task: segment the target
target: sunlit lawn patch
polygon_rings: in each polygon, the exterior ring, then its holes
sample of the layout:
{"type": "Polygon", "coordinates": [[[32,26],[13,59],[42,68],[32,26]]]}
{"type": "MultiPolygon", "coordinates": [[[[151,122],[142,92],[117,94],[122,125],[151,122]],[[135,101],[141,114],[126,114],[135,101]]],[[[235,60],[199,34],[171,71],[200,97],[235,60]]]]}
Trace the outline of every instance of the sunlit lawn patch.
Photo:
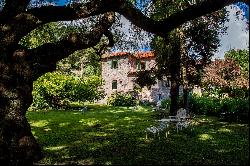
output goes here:
{"type": "Polygon", "coordinates": [[[81,164],[87,165],[98,164],[109,165],[120,164],[124,165],[135,164],[164,164],[179,165],[194,164],[199,165],[218,164],[247,165],[249,158],[249,128],[248,124],[242,124],[221,122],[215,117],[209,117],[201,116],[196,118],[193,124],[193,130],[187,129],[177,132],[172,127],[167,139],[162,135],[160,140],[156,137],[150,136],[148,140],[145,139],[145,128],[156,124],[155,113],[149,108],[140,107],[136,110],[125,107],[114,107],[91,105],[87,111],[83,113],[78,111],[71,110],[63,111],[56,110],[32,112],[27,112],[27,118],[31,124],[32,130],[39,143],[43,148],[45,158],[37,164],[81,164]]]}

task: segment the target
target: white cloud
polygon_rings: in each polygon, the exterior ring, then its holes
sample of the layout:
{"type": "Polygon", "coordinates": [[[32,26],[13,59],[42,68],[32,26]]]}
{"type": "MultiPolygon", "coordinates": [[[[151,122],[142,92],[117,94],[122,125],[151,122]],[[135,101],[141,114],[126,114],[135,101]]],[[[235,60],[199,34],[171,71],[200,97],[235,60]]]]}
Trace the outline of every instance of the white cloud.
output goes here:
{"type": "Polygon", "coordinates": [[[246,30],[246,20],[241,18],[239,19],[236,18],[235,14],[237,9],[240,9],[235,6],[230,6],[226,7],[229,12],[229,18],[230,18],[229,22],[226,23],[226,26],[228,26],[227,33],[227,35],[223,35],[221,38],[221,47],[220,47],[218,52],[215,56],[215,58],[224,58],[224,54],[231,49],[248,49],[249,45],[249,30],[246,30]]]}

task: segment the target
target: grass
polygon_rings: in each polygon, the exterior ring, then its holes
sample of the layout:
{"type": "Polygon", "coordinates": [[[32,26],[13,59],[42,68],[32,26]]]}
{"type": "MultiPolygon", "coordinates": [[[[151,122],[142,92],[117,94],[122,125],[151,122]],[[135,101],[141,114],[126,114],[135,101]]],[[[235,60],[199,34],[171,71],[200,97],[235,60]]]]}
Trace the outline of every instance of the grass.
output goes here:
{"type": "Polygon", "coordinates": [[[150,108],[144,107],[135,110],[125,107],[118,107],[91,105],[87,112],[82,113],[78,111],[70,110],[64,111],[54,110],[46,111],[28,112],[27,117],[31,125],[32,131],[40,145],[43,147],[45,158],[36,164],[44,164],[91,165],[95,164],[110,165],[146,165],[150,164],[163,165],[237,165],[249,165],[249,128],[248,124],[244,124],[221,122],[215,117],[200,116],[196,118],[193,126],[193,130],[187,129],[181,131],[177,133],[172,127],[170,133],[167,139],[162,136],[160,140],[150,134],[149,139],[145,140],[145,128],[156,124],[156,113],[151,111],[150,108]]]}

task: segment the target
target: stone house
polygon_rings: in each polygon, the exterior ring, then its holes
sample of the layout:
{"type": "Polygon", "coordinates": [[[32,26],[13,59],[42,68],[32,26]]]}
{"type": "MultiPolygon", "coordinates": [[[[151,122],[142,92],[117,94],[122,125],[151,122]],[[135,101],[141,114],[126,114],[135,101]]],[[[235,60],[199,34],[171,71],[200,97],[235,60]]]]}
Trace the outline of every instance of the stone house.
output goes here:
{"type": "MultiPolygon", "coordinates": [[[[150,51],[145,52],[131,53],[125,52],[121,52],[109,54],[104,54],[101,59],[102,67],[102,76],[104,83],[103,90],[105,91],[106,97],[101,101],[104,103],[106,102],[108,97],[113,93],[117,91],[118,92],[132,92],[135,86],[136,72],[143,70],[150,70],[156,66],[155,57],[154,53],[150,51]]],[[[143,88],[139,95],[139,100],[144,100],[155,103],[161,100],[170,96],[170,80],[166,79],[161,80],[157,80],[155,85],[154,85],[149,89],[146,87],[143,88]]]]}

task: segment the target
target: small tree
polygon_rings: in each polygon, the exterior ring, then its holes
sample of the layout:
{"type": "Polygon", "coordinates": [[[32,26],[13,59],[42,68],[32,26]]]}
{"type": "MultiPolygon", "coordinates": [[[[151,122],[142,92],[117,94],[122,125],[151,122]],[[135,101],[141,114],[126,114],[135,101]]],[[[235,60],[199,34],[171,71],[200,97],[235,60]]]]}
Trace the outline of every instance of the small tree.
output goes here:
{"type": "Polygon", "coordinates": [[[249,78],[249,50],[243,49],[244,50],[239,49],[235,50],[237,49],[233,49],[231,50],[227,52],[226,52],[224,57],[227,58],[232,58],[234,60],[240,65],[241,69],[241,70],[246,78],[249,78]]]}
{"type": "Polygon", "coordinates": [[[248,95],[247,93],[249,89],[249,85],[248,81],[241,70],[240,65],[234,60],[230,58],[226,58],[225,60],[221,60],[217,59],[210,64],[210,65],[205,68],[205,72],[203,77],[202,80],[202,86],[204,87],[208,94],[212,94],[221,97],[225,94],[229,95],[229,97],[247,97],[248,95]]]}
{"type": "MultiPolygon", "coordinates": [[[[183,84],[184,92],[184,107],[188,110],[188,99],[189,87],[200,82],[200,76],[204,67],[210,62],[212,57],[217,50],[219,46],[219,34],[224,33],[226,29],[224,26],[225,21],[227,20],[226,13],[225,9],[201,17],[194,20],[190,21],[178,28],[169,33],[167,33],[165,38],[158,37],[154,38],[152,46],[156,53],[157,57],[156,57],[158,69],[157,74],[158,78],[160,78],[164,75],[171,78],[171,86],[170,95],[171,99],[170,112],[171,114],[175,114],[178,108],[179,87],[183,84]]],[[[170,12],[174,12],[179,10],[184,7],[190,5],[188,2],[178,1],[173,2],[173,6],[169,5],[167,6],[170,12]]],[[[156,4],[158,13],[156,11],[156,18],[162,18],[167,17],[165,12],[163,12],[166,7],[165,5],[158,5],[162,3],[164,4],[167,2],[157,1],[156,0],[156,4]]]]}

